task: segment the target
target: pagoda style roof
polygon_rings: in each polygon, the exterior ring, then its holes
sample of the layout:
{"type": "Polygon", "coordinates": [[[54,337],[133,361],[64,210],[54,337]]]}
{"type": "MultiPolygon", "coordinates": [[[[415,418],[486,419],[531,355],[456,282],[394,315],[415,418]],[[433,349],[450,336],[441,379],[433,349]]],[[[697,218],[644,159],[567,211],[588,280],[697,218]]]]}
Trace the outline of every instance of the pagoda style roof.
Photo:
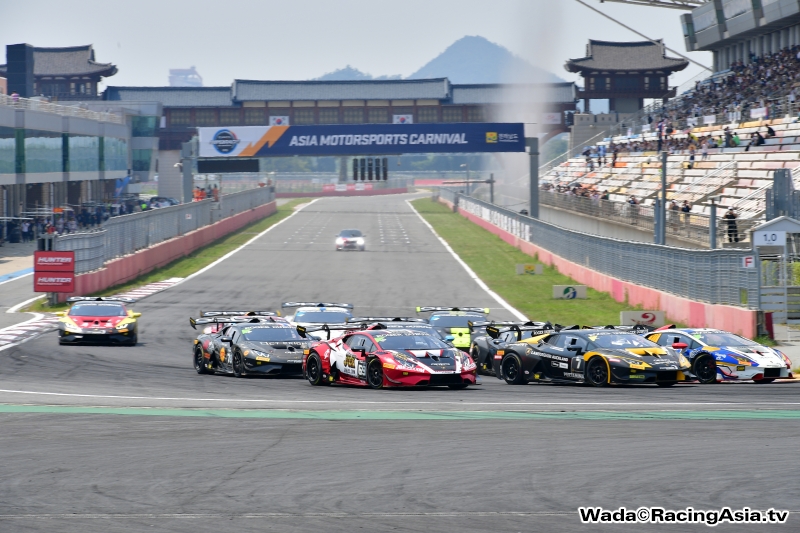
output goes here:
{"type": "MultiPolygon", "coordinates": [[[[46,48],[34,47],[33,51],[34,67],[34,77],[52,77],[99,76],[108,77],[117,73],[117,67],[110,63],[96,63],[93,45],[53,48],[46,48]]],[[[7,77],[7,65],[0,65],[0,75],[7,77]]]]}
{"type": "Polygon", "coordinates": [[[613,42],[590,40],[587,46],[586,58],[569,59],[565,65],[565,69],[570,72],[583,73],[590,71],[666,71],[672,72],[683,70],[688,66],[688,61],[678,58],[667,57],[663,41],[659,39],[654,42],[649,41],[629,42],[613,42]]]}

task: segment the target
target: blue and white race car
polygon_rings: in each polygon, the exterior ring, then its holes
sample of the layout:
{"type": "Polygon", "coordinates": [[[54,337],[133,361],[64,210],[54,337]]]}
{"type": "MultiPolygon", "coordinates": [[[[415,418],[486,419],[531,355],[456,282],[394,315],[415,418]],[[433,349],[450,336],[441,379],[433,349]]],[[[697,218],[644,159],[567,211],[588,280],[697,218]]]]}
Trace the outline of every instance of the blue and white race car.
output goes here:
{"type": "Polygon", "coordinates": [[[702,383],[713,383],[719,381],[731,381],[752,380],[758,383],[770,383],[779,378],[792,378],[790,359],[780,351],[757,343],[753,341],[725,331],[703,328],[689,328],[683,329],[674,328],[658,330],[646,335],[648,339],[662,346],[670,346],[681,351],[691,363],[691,372],[695,378],[702,383]]]}

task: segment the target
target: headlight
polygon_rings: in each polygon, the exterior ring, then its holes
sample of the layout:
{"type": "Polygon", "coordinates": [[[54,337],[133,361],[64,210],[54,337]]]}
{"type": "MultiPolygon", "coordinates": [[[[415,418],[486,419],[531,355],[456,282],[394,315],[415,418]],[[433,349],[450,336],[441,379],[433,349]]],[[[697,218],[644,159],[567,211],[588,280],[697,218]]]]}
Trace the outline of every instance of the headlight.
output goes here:
{"type": "Polygon", "coordinates": [[[344,239],[340,237],[339,236],[336,240],[336,244],[342,244],[344,243],[344,239]]]}
{"type": "Polygon", "coordinates": [[[460,360],[463,370],[468,370],[476,366],[475,364],[468,355],[464,353],[460,353],[458,356],[460,360]]]}
{"type": "Polygon", "coordinates": [[[363,245],[364,243],[364,239],[362,238],[357,238],[356,241],[358,245],[363,245]]]}
{"type": "Polygon", "coordinates": [[[252,350],[252,354],[255,356],[265,357],[269,357],[270,355],[270,353],[264,352],[257,350],[252,350]]]}
{"type": "Polygon", "coordinates": [[[129,323],[124,323],[116,326],[116,329],[122,331],[128,331],[126,330],[133,325],[129,323]]]}
{"type": "Polygon", "coordinates": [[[406,356],[397,354],[393,354],[393,358],[397,365],[401,367],[412,368],[416,368],[416,362],[412,360],[406,356]]]}
{"type": "Polygon", "coordinates": [[[82,332],[81,328],[80,328],[73,324],[68,323],[64,323],[65,330],[69,332],[77,333],[81,333],[82,332]]]}
{"type": "Polygon", "coordinates": [[[689,362],[682,353],[678,357],[680,365],[682,368],[691,366],[689,362]]]}

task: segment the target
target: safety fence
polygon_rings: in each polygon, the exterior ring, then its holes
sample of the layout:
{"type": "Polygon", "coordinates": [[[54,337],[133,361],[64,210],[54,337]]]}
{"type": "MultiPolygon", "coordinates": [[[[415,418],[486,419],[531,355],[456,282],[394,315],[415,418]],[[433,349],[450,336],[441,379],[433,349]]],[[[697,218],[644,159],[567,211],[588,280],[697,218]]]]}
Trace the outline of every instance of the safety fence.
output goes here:
{"type": "Polygon", "coordinates": [[[125,117],[120,114],[104,112],[91,111],[78,105],[70,106],[60,105],[51,103],[41,98],[22,98],[18,96],[5,95],[0,93],[0,105],[10,106],[14,108],[58,114],[62,116],[82,118],[103,122],[108,122],[120,124],[125,124],[125,117]]]}
{"type": "MultiPolygon", "coordinates": [[[[654,232],[656,216],[654,206],[583,197],[569,194],[541,190],[539,198],[540,204],[599,219],[624,224],[639,230],[654,232]]],[[[666,236],[678,238],[707,246],[710,245],[711,219],[708,215],[693,213],[684,213],[678,210],[667,209],[666,236]]],[[[718,216],[715,229],[718,246],[725,242],[750,242],[750,229],[764,222],[763,220],[741,219],[731,224],[721,218],[724,213],[724,209],[718,209],[718,216]]]]}
{"type": "Polygon", "coordinates": [[[492,224],[511,234],[576,264],[615,278],[696,301],[758,309],[759,293],[758,269],[744,267],[743,257],[753,254],[748,250],[722,249],[712,250],[684,249],[639,242],[619,240],[565,229],[474,198],[467,198],[443,187],[438,193],[440,197],[458,206],[458,208],[492,224]]]}
{"type": "Polygon", "coordinates": [[[99,231],[56,236],[54,240],[54,250],[65,251],[75,251],[75,273],[83,273],[99,269],[108,261],[152,246],[159,243],[185,234],[226,218],[270,202],[274,199],[274,195],[268,187],[222,196],[218,205],[211,200],[190,203],[111,218],[105,222],[99,231]]]}

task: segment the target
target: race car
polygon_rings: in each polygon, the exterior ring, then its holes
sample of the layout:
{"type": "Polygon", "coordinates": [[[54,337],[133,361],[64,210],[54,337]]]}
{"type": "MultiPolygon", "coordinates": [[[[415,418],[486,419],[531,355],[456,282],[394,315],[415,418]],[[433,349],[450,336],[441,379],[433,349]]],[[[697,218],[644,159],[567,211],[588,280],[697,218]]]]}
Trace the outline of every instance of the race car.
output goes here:
{"type": "MultiPolygon", "coordinates": [[[[290,323],[307,327],[325,324],[341,324],[347,322],[352,316],[353,305],[346,303],[310,302],[286,302],[282,304],[282,308],[297,308],[293,315],[287,317],[290,323]]],[[[343,329],[339,333],[333,336],[338,336],[342,334],[343,329]]]]}
{"type": "Polygon", "coordinates": [[[337,251],[342,250],[354,250],[365,251],[365,240],[363,235],[360,230],[354,229],[345,229],[338,234],[335,241],[336,249],[337,251]]]}
{"type": "Polygon", "coordinates": [[[648,339],[662,346],[670,346],[682,352],[692,365],[691,370],[692,377],[702,383],[713,383],[719,381],[753,380],[757,383],[770,383],[779,378],[792,378],[791,362],[787,356],[778,350],[761,345],[753,341],[728,332],[713,329],[699,328],[676,328],[671,327],[661,328],[647,335],[648,339]]]}
{"type": "MultiPolygon", "coordinates": [[[[452,335],[454,338],[452,342],[454,346],[466,352],[469,352],[471,343],[471,332],[469,326],[470,321],[477,322],[486,320],[484,315],[489,313],[489,308],[471,307],[453,307],[425,306],[416,308],[417,313],[431,313],[427,321],[444,335],[452,335]]],[[[475,334],[483,334],[483,331],[476,330],[475,334]]]]}
{"type": "Polygon", "coordinates": [[[60,345],[92,342],[120,344],[134,347],[138,341],[138,327],[137,320],[142,314],[127,309],[125,304],[133,303],[135,299],[122,297],[70,297],[66,301],[73,304],[68,311],[55,313],[60,317],[58,323],[58,341],[60,345]]]}
{"type": "Polygon", "coordinates": [[[195,370],[200,374],[225,373],[240,377],[250,374],[263,375],[271,374],[292,375],[301,376],[303,352],[311,346],[310,341],[301,337],[293,326],[276,317],[232,317],[219,316],[203,318],[190,318],[190,325],[194,328],[210,324],[223,326],[218,331],[201,333],[193,342],[193,362],[195,370]]]}
{"type": "Polygon", "coordinates": [[[382,323],[388,329],[409,329],[413,331],[422,331],[430,334],[448,343],[452,344],[454,337],[451,335],[444,335],[437,329],[428,323],[425,319],[410,317],[353,317],[347,321],[354,324],[361,323],[365,329],[370,325],[376,323],[382,323]]]}
{"type": "Polygon", "coordinates": [[[469,353],[478,368],[479,373],[494,375],[493,359],[498,349],[502,349],[507,344],[511,342],[518,342],[545,334],[557,331],[561,326],[552,324],[548,322],[487,322],[468,322],[472,340],[469,353]],[[486,333],[482,335],[474,334],[475,330],[482,330],[486,333]]]}
{"type": "Polygon", "coordinates": [[[628,331],[621,331],[608,327],[604,329],[580,329],[577,325],[554,333],[531,338],[519,343],[512,343],[497,351],[493,362],[496,376],[513,385],[535,382],[583,382],[598,387],[610,384],[651,383],[661,386],[669,386],[688,379],[690,363],[684,356],[671,347],[660,346],[641,336],[628,331]]]}
{"type": "MultiPolygon", "coordinates": [[[[475,364],[468,355],[428,333],[403,329],[388,329],[381,323],[371,325],[368,329],[351,332],[337,338],[316,343],[304,354],[303,365],[304,374],[311,385],[323,385],[336,383],[367,387],[377,389],[388,387],[447,386],[454,389],[462,389],[476,382],[477,376],[475,364]]],[[[297,331],[302,335],[308,335],[306,328],[299,326],[297,331]]]]}
{"type": "MultiPolygon", "coordinates": [[[[201,318],[220,317],[271,317],[273,322],[283,322],[288,324],[288,320],[283,317],[278,316],[277,312],[265,311],[222,310],[203,311],[201,310],[199,315],[201,318]]],[[[204,324],[203,333],[214,333],[223,328],[226,322],[221,321],[219,322],[213,322],[209,324],[204,324]]]]}

